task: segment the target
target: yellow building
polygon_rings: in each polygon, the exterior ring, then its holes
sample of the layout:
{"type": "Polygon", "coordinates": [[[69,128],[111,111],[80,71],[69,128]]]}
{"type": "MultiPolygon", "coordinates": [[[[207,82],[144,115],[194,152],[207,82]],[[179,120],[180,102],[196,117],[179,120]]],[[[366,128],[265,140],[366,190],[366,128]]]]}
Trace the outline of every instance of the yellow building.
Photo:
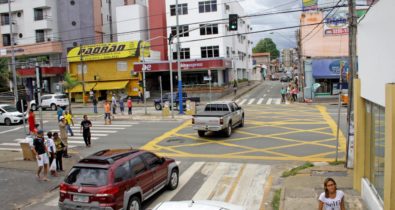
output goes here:
{"type": "MultiPolygon", "coordinates": [[[[137,97],[140,89],[141,91],[140,83],[141,79],[141,75],[134,72],[134,63],[139,61],[141,42],[137,41],[131,42],[122,42],[106,43],[77,47],[70,50],[67,56],[69,64],[68,70],[72,78],[76,79],[82,83],[70,90],[72,100],[78,102],[82,101],[83,84],[85,84],[85,98],[89,98],[89,93],[92,89],[96,97],[99,100],[110,100],[113,93],[120,97],[123,96],[128,96],[137,97]]],[[[149,54],[149,50],[145,50],[145,54],[149,54]]]]}

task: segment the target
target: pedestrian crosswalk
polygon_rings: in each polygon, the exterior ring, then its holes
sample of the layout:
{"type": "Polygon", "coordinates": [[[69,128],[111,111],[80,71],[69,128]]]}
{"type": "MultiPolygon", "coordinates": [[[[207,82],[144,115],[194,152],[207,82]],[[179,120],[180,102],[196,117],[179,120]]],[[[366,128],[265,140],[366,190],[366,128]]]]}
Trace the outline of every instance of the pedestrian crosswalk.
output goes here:
{"type": "MultiPolygon", "coordinates": [[[[102,122],[93,122],[93,127],[91,127],[91,139],[92,143],[99,140],[99,139],[109,137],[107,136],[113,135],[134,125],[138,124],[138,122],[131,122],[119,123],[110,125],[106,125],[102,122]]],[[[20,143],[25,142],[25,138],[18,138],[8,141],[0,141],[0,151],[7,151],[22,152],[21,148],[20,143]]],[[[80,127],[77,125],[71,127],[73,131],[74,136],[68,136],[68,140],[69,148],[72,148],[86,145],[83,139],[83,135],[80,131],[80,127]]],[[[59,130],[54,128],[46,130],[44,131],[59,132],[59,130]]]]}
{"type": "MultiPolygon", "coordinates": [[[[259,210],[265,207],[264,198],[269,194],[271,186],[271,167],[267,165],[243,163],[221,162],[206,162],[176,161],[180,168],[179,185],[174,191],[164,191],[147,204],[142,205],[147,209],[152,209],[161,202],[166,201],[193,200],[213,200],[226,202],[242,206],[246,209],[253,210],[259,210]]],[[[57,206],[58,197],[57,195],[46,201],[45,206],[53,207],[57,206]]]]}
{"type": "Polygon", "coordinates": [[[237,99],[235,102],[240,106],[258,105],[267,104],[267,105],[274,104],[290,104],[289,100],[284,103],[281,103],[281,98],[251,98],[247,99],[245,98],[243,99],[237,99]]]}

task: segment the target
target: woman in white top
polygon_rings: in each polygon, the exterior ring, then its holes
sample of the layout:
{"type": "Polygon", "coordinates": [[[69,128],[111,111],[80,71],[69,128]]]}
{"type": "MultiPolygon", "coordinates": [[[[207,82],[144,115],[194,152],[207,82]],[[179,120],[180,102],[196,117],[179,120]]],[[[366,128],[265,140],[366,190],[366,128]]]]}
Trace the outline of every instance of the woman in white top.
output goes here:
{"type": "Polygon", "coordinates": [[[345,210],[344,197],[344,192],[340,190],[337,190],[336,182],[331,178],[327,178],[324,182],[324,186],[325,192],[321,193],[319,197],[319,210],[345,210]]]}

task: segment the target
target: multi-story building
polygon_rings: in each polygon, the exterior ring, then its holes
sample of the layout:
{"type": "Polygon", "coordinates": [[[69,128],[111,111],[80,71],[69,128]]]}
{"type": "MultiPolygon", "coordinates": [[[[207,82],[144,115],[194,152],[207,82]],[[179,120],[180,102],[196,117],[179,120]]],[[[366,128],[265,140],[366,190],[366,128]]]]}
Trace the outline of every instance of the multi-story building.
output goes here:
{"type": "MultiPolygon", "coordinates": [[[[256,68],[255,67],[255,71],[259,71],[262,75],[262,77],[260,77],[264,79],[268,76],[271,77],[269,76],[273,73],[270,71],[271,61],[271,55],[268,51],[267,53],[253,53],[252,58],[253,56],[253,63],[256,68]]],[[[257,76],[256,80],[260,80],[258,78],[257,76]]]]}
{"type": "Polygon", "coordinates": [[[283,66],[287,68],[292,67],[292,66],[294,62],[294,58],[296,54],[296,50],[293,48],[289,48],[291,49],[282,49],[281,52],[281,59],[283,66]]]}
{"type": "MultiPolygon", "coordinates": [[[[176,10],[175,0],[149,0],[149,14],[150,18],[149,22],[151,46],[153,50],[161,51],[161,61],[148,63],[149,69],[147,76],[147,87],[158,87],[157,82],[157,77],[162,76],[164,88],[168,90],[169,76],[169,65],[166,59],[172,57],[173,59],[173,70],[177,71],[177,65],[175,61],[177,58],[176,46],[174,44],[171,52],[167,44],[167,37],[171,34],[175,35],[177,22],[176,17],[176,11],[179,12],[180,55],[182,74],[182,79],[184,87],[201,87],[208,84],[207,78],[210,73],[213,85],[219,87],[230,83],[236,80],[245,80],[253,78],[252,71],[252,44],[247,33],[252,30],[251,26],[247,18],[243,18],[244,10],[238,2],[227,0],[182,0],[178,1],[179,5],[176,10]],[[239,14],[238,31],[229,31],[228,26],[228,21],[229,14],[239,14]]],[[[135,64],[135,71],[141,71],[142,64],[135,64]]],[[[177,38],[173,38],[173,43],[177,43],[177,38]]],[[[174,74],[174,82],[178,74],[174,74]]]]}
{"type": "Polygon", "coordinates": [[[62,91],[60,83],[63,78],[63,74],[66,70],[67,62],[67,52],[74,47],[81,45],[99,43],[109,40],[111,33],[116,40],[117,29],[115,22],[111,17],[115,15],[115,7],[121,5],[130,4],[134,4],[135,0],[86,0],[82,1],[70,0],[40,0],[36,1],[26,0],[17,0],[11,1],[11,18],[9,14],[8,0],[2,0],[0,3],[0,14],[1,22],[0,31],[1,35],[0,39],[0,57],[11,58],[11,53],[10,48],[12,35],[15,45],[16,65],[17,73],[22,80],[19,81],[29,90],[30,96],[32,96],[35,82],[35,74],[34,67],[36,62],[43,67],[44,85],[44,92],[51,92],[62,91]],[[13,34],[10,34],[10,22],[12,22],[13,34]],[[107,14],[106,11],[113,11],[114,14],[107,14]],[[110,24],[113,30],[108,29],[110,24]]]}

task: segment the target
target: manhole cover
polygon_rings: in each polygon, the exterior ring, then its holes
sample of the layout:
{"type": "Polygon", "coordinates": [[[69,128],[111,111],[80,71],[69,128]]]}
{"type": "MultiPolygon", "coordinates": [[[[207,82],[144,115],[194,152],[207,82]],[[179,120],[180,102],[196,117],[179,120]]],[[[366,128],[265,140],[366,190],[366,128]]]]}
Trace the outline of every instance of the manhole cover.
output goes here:
{"type": "Polygon", "coordinates": [[[347,176],[347,171],[324,171],[312,170],[311,173],[312,176],[323,176],[327,177],[338,176],[347,176]]]}

